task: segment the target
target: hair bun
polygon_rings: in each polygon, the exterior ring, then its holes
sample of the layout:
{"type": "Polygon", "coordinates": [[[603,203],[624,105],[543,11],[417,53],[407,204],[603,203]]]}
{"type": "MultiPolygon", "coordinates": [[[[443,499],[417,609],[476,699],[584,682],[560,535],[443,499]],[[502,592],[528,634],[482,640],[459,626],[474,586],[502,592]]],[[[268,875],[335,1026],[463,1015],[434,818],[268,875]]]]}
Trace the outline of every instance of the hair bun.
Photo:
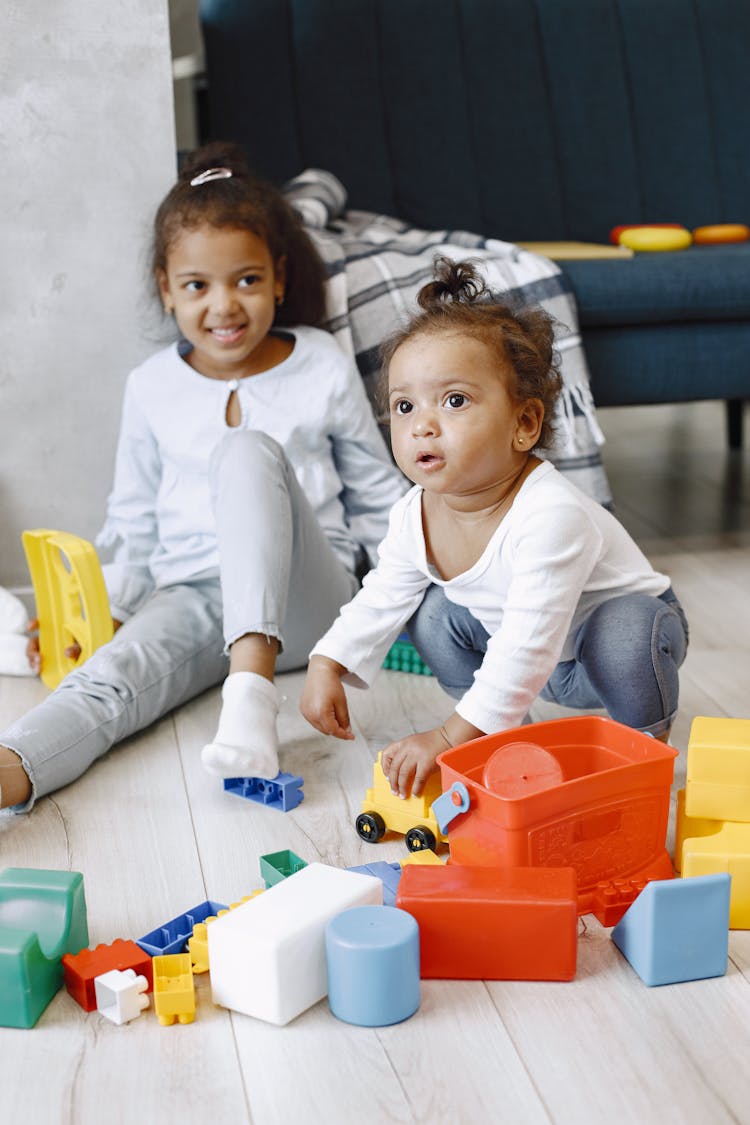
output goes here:
{"type": "Polygon", "coordinates": [[[446,257],[436,257],[434,264],[434,280],[421,288],[417,296],[418,305],[426,311],[433,310],[448,302],[471,304],[485,296],[489,292],[473,261],[467,260],[456,262],[446,257]]]}
{"type": "Polygon", "coordinates": [[[230,169],[234,175],[251,175],[242,147],[237,143],[216,141],[209,143],[190,153],[180,171],[179,179],[183,182],[188,182],[202,173],[214,168],[222,167],[230,169]]]}

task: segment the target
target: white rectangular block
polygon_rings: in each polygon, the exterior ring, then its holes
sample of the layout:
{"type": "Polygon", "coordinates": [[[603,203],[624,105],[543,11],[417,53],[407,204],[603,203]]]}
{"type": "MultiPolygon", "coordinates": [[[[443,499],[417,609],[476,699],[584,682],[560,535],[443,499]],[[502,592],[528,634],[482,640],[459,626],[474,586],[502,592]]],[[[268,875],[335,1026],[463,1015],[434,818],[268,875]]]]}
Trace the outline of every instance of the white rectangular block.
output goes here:
{"type": "Polygon", "coordinates": [[[312,863],[211,923],[207,930],[213,1003],[283,1026],[324,997],[328,990],[325,945],[325,926],[331,918],[352,907],[382,903],[382,881],[377,878],[317,863],[312,863]]]}

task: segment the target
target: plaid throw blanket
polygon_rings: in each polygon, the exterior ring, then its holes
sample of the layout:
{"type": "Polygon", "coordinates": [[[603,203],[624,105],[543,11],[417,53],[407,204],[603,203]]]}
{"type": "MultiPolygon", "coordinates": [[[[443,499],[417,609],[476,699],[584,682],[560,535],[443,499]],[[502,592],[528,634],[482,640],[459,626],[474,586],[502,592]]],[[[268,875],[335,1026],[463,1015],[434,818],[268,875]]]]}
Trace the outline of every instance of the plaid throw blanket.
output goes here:
{"type": "MultiPolygon", "coordinates": [[[[367,212],[346,211],[346,191],[338,179],[328,172],[311,168],[288,183],[283,190],[288,201],[301,216],[328,270],[328,319],[325,326],[356,361],[377,415],[375,390],[379,371],[379,345],[416,307],[416,293],[432,275],[434,258],[440,254],[454,260],[472,259],[482,271],[488,286],[498,294],[506,293],[528,304],[543,306],[556,321],[555,341],[564,385],[554,420],[555,444],[544,455],[577,486],[604,505],[611,506],[611,494],[598,447],[605,441],[597,422],[577,320],[574,298],[562,274],[552,262],[511,244],[458,230],[424,231],[389,217],[367,212]]],[[[388,420],[379,416],[378,420],[384,427],[388,420]]]]}

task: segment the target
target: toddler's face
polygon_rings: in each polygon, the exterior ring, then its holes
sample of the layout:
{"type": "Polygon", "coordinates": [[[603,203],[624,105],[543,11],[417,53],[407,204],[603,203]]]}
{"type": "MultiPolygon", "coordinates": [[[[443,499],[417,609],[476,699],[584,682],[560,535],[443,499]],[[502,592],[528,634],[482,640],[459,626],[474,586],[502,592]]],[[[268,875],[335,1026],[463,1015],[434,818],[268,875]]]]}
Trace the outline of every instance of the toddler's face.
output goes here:
{"type": "Polygon", "coordinates": [[[444,332],[411,337],[395,351],[389,366],[389,400],[392,448],[397,464],[409,479],[431,492],[466,497],[481,495],[516,474],[531,444],[525,404],[515,403],[507,389],[506,380],[511,374],[492,350],[475,337],[444,332]]]}
{"type": "Polygon", "coordinates": [[[166,270],[159,273],[160,292],[166,308],[173,311],[182,335],[194,346],[187,361],[204,375],[221,380],[259,373],[274,364],[274,338],[267,336],[274,320],[277,297],[284,297],[283,263],[274,263],[266,243],[249,230],[203,226],[183,231],[169,250],[166,270]]]}

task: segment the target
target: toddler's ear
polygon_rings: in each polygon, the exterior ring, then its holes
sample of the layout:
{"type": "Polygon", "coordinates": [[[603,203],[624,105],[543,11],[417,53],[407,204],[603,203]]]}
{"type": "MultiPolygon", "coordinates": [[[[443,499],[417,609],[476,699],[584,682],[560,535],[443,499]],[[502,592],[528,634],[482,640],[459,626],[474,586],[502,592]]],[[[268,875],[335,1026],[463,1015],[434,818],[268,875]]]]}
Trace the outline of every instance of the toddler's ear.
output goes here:
{"type": "Polygon", "coordinates": [[[514,440],[514,447],[521,451],[527,451],[533,447],[540,437],[544,420],[544,406],[541,400],[534,398],[525,401],[517,414],[516,432],[514,440]]]}

